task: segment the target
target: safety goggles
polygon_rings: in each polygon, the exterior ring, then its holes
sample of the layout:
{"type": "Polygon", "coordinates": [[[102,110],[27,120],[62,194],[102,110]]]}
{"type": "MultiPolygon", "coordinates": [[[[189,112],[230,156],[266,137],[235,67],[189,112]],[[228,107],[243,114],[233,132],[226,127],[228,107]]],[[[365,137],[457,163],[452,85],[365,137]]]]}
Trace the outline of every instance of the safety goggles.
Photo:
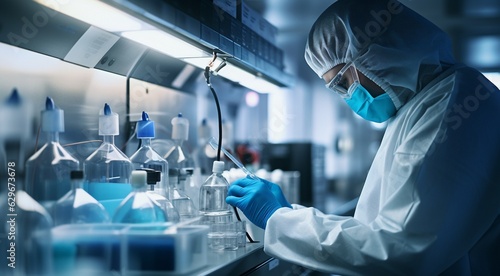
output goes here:
{"type": "Polygon", "coordinates": [[[352,88],[350,91],[349,87],[356,83],[359,83],[359,79],[357,71],[355,66],[353,62],[349,62],[342,68],[330,82],[326,84],[326,87],[331,90],[338,94],[344,98],[350,98],[352,95],[352,88]]]}

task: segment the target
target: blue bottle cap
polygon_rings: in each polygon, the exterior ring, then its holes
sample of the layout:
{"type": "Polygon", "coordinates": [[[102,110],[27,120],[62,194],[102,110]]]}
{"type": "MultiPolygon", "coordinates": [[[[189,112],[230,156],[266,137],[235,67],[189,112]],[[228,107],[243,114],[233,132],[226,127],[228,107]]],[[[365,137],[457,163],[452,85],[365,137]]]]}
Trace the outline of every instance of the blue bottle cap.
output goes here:
{"type": "Polygon", "coordinates": [[[46,109],[42,113],[42,130],[45,132],[64,132],[64,111],[56,107],[54,102],[52,98],[48,97],[47,96],[45,105],[46,109]]]}
{"type": "Polygon", "coordinates": [[[151,121],[147,113],[143,111],[142,114],[142,120],[137,122],[137,137],[138,139],[147,138],[154,138],[155,136],[155,130],[154,121],[151,121]]]}
{"type": "Polygon", "coordinates": [[[99,116],[99,135],[103,136],[104,135],[110,135],[114,136],[119,135],[119,117],[117,113],[112,112],[111,108],[110,107],[106,102],[102,111],[99,116]]]}
{"type": "Polygon", "coordinates": [[[10,105],[17,105],[21,104],[21,99],[18,92],[17,88],[14,88],[12,91],[12,92],[9,97],[8,99],[7,97],[6,103],[10,105]]]}

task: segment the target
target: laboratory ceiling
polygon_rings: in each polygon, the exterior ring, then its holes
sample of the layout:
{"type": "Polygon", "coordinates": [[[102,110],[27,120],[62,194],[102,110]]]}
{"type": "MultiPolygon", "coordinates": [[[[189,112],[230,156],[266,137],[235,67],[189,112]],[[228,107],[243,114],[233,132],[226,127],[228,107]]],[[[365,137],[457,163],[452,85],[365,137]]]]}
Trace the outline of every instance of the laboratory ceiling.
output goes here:
{"type": "MultiPolygon", "coordinates": [[[[452,39],[457,60],[463,61],[463,46],[468,43],[461,38],[479,36],[494,36],[498,40],[493,44],[500,43],[500,32],[498,28],[500,24],[500,1],[496,0],[399,0],[404,4],[425,17],[446,31],[452,39]]],[[[336,1],[330,0],[245,0],[247,4],[260,13],[270,22],[278,28],[277,44],[285,50],[286,69],[300,78],[307,81],[318,79],[308,67],[303,58],[303,52],[308,32],[317,17],[330,5],[336,1]]],[[[500,60],[500,54],[497,50],[496,60],[500,60]]],[[[500,69],[499,61],[495,66],[496,70],[500,69]]]]}

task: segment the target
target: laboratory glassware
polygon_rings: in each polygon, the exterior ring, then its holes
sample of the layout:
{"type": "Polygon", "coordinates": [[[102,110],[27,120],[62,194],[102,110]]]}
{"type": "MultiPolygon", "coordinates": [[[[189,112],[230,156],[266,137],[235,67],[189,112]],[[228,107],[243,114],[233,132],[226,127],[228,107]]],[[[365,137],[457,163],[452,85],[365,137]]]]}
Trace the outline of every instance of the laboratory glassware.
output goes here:
{"type": "Polygon", "coordinates": [[[170,168],[183,169],[194,169],[194,160],[192,157],[190,152],[185,148],[185,143],[188,139],[189,131],[189,120],[183,117],[182,113],[180,113],[171,120],[172,128],[172,138],[174,145],[164,156],[168,163],[170,168]]]}
{"type": "Polygon", "coordinates": [[[195,150],[193,155],[195,159],[196,169],[204,180],[211,174],[212,165],[216,158],[217,154],[216,150],[212,149],[208,142],[211,137],[212,137],[211,133],[211,129],[206,119],[203,119],[202,122],[198,128],[198,144],[195,150]]]}
{"type": "Polygon", "coordinates": [[[32,108],[29,102],[25,100],[19,95],[18,90],[14,88],[8,98],[0,104],[0,168],[7,168],[7,161],[16,163],[16,168],[19,172],[24,173],[25,150],[28,139],[32,138],[31,134],[33,129],[32,126],[32,108]]]}
{"type": "Polygon", "coordinates": [[[177,211],[180,217],[180,221],[184,221],[200,215],[197,209],[194,205],[192,199],[185,193],[184,188],[185,180],[181,180],[188,173],[181,174],[179,169],[171,168],[169,171],[169,198],[177,211]]]}
{"type": "Polygon", "coordinates": [[[159,204],[155,201],[151,199],[147,192],[147,172],[142,170],[134,170],[131,175],[130,182],[132,187],[132,191],[120,204],[113,216],[112,222],[117,223],[159,223],[167,221],[167,217],[159,204]]]}
{"type": "Polygon", "coordinates": [[[104,223],[109,222],[109,216],[101,203],[100,203],[90,195],[83,189],[83,180],[84,178],[83,171],[71,171],[70,177],[71,179],[72,189],[55,203],[52,210],[54,225],[92,223],[104,223]]]}
{"type": "Polygon", "coordinates": [[[117,204],[130,193],[131,189],[129,184],[129,180],[132,169],[132,164],[128,157],[118,148],[114,145],[114,136],[119,135],[119,117],[117,113],[112,112],[109,105],[105,104],[99,115],[99,134],[103,139],[102,143],[84,162],[83,168],[86,179],[86,191],[105,206],[109,213],[113,213],[113,205],[117,204]],[[102,202],[105,200],[111,200],[107,202],[102,202]]]}
{"type": "Polygon", "coordinates": [[[232,212],[229,205],[225,201],[227,195],[229,183],[222,174],[224,170],[224,161],[214,161],[213,163],[212,174],[205,181],[200,189],[199,201],[200,211],[204,218],[203,219],[206,223],[223,222],[227,222],[232,221],[232,212]]]}
{"type": "Polygon", "coordinates": [[[70,176],[70,171],[79,169],[79,162],[68,152],[62,147],[59,141],[59,133],[64,131],[64,111],[56,107],[51,97],[46,97],[45,110],[41,112],[42,120],[41,122],[42,126],[41,130],[47,135],[47,142],[26,161],[25,184],[25,191],[48,210],[50,209],[52,204],[64,195],[71,189],[70,176]]]}
{"type": "Polygon", "coordinates": [[[180,217],[177,210],[169,199],[163,195],[159,193],[155,187],[162,182],[162,176],[161,172],[153,169],[147,168],[142,169],[147,172],[147,183],[149,187],[147,191],[148,196],[153,200],[160,204],[161,207],[165,213],[169,222],[176,223],[180,221],[180,217]]]}
{"type": "Polygon", "coordinates": [[[137,132],[136,136],[140,141],[140,147],[136,152],[131,155],[130,160],[135,170],[146,168],[150,168],[159,171],[161,174],[161,180],[158,185],[154,185],[155,191],[159,194],[166,197],[167,196],[168,182],[168,170],[169,166],[167,161],[157,152],[151,147],[151,140],[155,138],[155,126],[154,121],[150,120],[149,116],[146,112],[142,112],[142,118],[139,122],[138,120],[136,130],[137,132]]]}
{"type": "Polygon", "coordinates": [[[0,104],[0,138],[1,164],[0,169],[2,178],[0,188],[0,221],[0,244],[2,248],[0,255],[1,262],[0,275],[9,275],[14,270],[21,275],[37,272],[50,272],[51,264],[49,259],[44,258],[50,251],[50,235],[44,240],[37,239],[43,234],[47,234],[52,222],[46,211],[30,196],[24,190],[24,185],[22,177],[24,173],[24,152],[25,142],[31,137],[32,117],[30,103],[21,98],[17,89],[13,89],[8,98],[0,104]]]}

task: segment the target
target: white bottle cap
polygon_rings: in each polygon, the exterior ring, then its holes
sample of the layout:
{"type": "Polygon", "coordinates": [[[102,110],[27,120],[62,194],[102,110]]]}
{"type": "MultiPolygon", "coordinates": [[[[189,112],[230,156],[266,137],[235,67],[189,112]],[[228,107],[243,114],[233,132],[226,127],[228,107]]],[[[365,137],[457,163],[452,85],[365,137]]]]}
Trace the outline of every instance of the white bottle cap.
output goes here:
{"type": "Polygon", "coordinates": [[[211,132],[211,128],[208,124],[206,119],[203,119],[201,124],[198,128],[198,136],[200,140],[206,139],[207,141],[212,136],[211,132]]]}
{"type": "Polygon", "coordinates": [[[147,172],[143,170],[134,170],[131,175],[130,182],[131,186],[135,188],[147,187],[147,172]]]}
{"type": "Polygon", "coordinates": [[[103,136],[104,135],[115,135],[113,136],[119,135],[119,118],[118,114],[111,111],[111,109],[107,103],[106,103],[103,110],[101,110],[99,117],[99,135],[103,136]]]}
{"type": "Polygon", "coordinates": [[[179,113],[177,117],[173,118],[171,122],[173,127],[172,132],[172,139],[175,140],[188,140],[189,125],[189,121],[185,118],[183,117],[181,113],[179,113]]]}
{"type": "Polygon", "coordinates": [[[56,107],[53,101],[50,97],[47,97],[46,102],[46,109],[41,112],[42,118],[42,131],[47,132],[64,132],[64,111],[56,107]]]}
{"type": "Polygon", "coordinates": [[[214,161],[213,163],[213,167],[212,172],[217,173],[222,173],[224,170],[224,162],[222,161],[214,161]]]}

